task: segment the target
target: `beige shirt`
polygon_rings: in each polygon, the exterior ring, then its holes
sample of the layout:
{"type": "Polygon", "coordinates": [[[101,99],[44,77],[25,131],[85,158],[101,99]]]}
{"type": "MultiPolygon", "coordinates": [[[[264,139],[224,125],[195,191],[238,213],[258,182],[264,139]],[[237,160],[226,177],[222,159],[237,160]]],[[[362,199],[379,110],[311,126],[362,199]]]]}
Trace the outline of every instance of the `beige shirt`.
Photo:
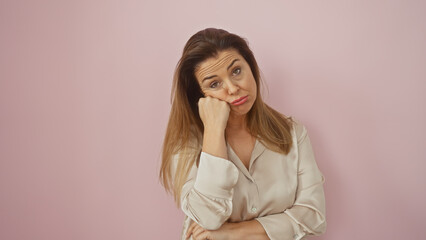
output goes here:
{"type": "Polygon", "coordinates": [[[270,239],[274,240],[295,239],[301,239],[309,235],[319,235],[325,232],[326,227],[325,208],[325,198],[323,189],[324,177],[317,166],[306,127],[296,120],[297,124],[291,129],[293,145],[288,155],[281,154],[270,150],[257,140],[253,149],[248,171],[227,142],[228,159],[221,158],[202,152],[200,156],[200,162],[198,168],[195,163],[183,188],[181,196],[181,208],[185,214],[181,239],[185,239],[186,232],[190,224],[195,221],[204,228],[211,230],[218,229],[225,221],[236,222],[256,219],[263,226],[270,239]]]}

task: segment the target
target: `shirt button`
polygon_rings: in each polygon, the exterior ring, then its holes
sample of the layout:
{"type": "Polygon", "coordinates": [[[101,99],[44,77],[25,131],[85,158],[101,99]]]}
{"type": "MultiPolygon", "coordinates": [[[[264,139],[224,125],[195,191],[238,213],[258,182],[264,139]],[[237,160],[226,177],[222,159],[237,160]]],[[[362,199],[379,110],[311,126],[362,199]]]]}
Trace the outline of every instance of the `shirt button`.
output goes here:
{"type": "Polygon", "coordinates": [[[254,213],[258,210],[257,209],[256,207],[252,207],[251,211],[254,213]]]}

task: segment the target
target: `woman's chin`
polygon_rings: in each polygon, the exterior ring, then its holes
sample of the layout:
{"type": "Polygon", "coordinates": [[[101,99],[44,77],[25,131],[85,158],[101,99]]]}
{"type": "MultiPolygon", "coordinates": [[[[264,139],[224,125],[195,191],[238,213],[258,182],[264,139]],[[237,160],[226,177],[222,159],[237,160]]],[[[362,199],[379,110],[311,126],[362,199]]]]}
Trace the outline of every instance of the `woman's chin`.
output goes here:
{"type": "Polygon", "coordinates": [[[250,110],[251,109],[232,109],[231,107],[230,115],[235,116],[242,116],[247,114],[250,110]]]}

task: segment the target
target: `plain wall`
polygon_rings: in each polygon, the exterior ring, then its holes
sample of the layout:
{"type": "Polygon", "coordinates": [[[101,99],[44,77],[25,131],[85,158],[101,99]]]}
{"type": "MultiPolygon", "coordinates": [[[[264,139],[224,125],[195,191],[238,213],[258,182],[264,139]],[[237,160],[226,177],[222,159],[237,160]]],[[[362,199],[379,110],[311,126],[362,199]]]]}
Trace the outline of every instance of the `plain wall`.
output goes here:
{"type": "Polygon", "coordinates": [[[325,187],[328,225],[326,234],[315,239],[339,240],[372,239],[419,239],[425,236],[426,168],[426,95],[426,1],[245,1],[241,0],[225,1],[186,0],[182,1],[91,1],[22,1],[0,0],[0,239],[62,239],[103,239],[179,239],[184,214],[158,182],[161,147],[170,110],[170,94],[173,72],[185,43],[192,34],[207,27],[223,28],[247,38],[258,62],[269,91],[265,91],[265,101],[283,114],[293,116],[305,124],[312,142],[317,162],[326,179],[325,187]]]}

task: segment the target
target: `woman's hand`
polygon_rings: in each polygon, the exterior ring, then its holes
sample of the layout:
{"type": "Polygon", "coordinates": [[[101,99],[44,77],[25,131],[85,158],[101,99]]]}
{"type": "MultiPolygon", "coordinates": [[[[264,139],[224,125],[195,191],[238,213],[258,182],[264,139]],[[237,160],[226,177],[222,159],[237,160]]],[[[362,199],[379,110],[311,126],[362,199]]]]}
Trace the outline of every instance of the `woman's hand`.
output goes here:
{"type": "Polygon", "coordinates": [[[202,121],[204,125],[204,129],[215,130],[225,130],[229,116],[230,108],[229,104],[225,101],[220,100],[209,96],[199,99],[198,104],[199,114],[202,121]]]}
{"type": "Polygon", "coordinates": [[[192,239],[195,240],[228,240],[237,239],[236,236],[237,223],[233,223],[225,222],[219,229],[215,230],[207,230],[198,225],[196,222],[192,222],[192,223],[189,227],[186,234],[186,239],[188,239],[192,234],[192,239]]]}

